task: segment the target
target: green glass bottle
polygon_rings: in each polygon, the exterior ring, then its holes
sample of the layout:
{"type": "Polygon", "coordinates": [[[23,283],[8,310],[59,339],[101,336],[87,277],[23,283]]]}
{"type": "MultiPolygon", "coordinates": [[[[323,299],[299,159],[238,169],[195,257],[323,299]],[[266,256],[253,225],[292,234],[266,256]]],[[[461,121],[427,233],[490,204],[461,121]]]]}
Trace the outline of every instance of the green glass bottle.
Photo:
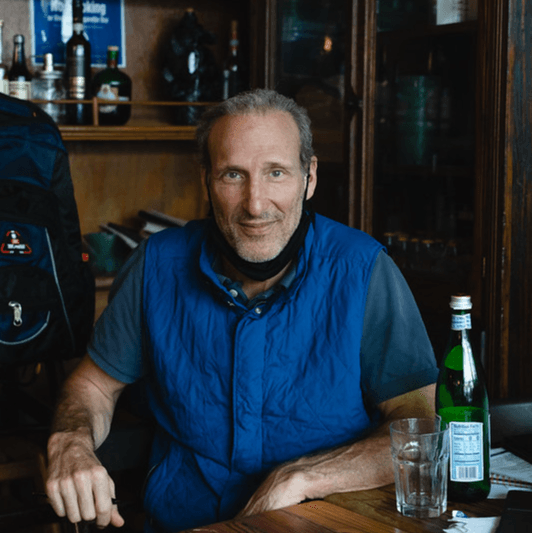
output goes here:
{"type": "Polygon", "coordinates": [[[471,321],[470,310],[472,306],[470,296],[459,295],[451,297],[452,320],[450,337],[437,380],[436,411],[442,418],[443,424],[448,422],[450,429],[450,461],[448,493],[450,501],[463,502],[479,501],[486,498],[490,491],[490,429],[488,396],[482,367],[474,355],[470,338],[471,321]]]}
{"type": "Polygon", "coordinates": [[[118,46],[108,46],[107,57],[107,68],[97,73],[93,79],[92,94],[100,99],[109,100],[111,104],[109,105],[99,105],[99,125],[123,125],[129,120],[131,113],[131,105],[111,105],[113,101],[130,101],[132,92],[132,82],[130,77],[122,71],[118,69],[118,60],[119,50],[118,46]]]}

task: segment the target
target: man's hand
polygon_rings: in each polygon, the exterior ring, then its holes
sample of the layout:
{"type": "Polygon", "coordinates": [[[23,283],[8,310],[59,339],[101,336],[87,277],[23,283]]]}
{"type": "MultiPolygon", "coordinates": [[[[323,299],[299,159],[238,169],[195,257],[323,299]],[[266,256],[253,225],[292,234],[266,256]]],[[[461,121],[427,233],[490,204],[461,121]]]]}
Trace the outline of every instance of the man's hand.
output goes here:
{"type": "Polygon", "coordinates": [[[306,487],[305,476],[299,467],[294,464],[285,464],[273,470],[257,490],[249,501],[244,509],[237,516],[242,517],[251,515],[266,511],[287,507],[299,503],[309,497],[306,493],[306,487]]]}
{"type": "Polygon", "coordinates": [[[61,517],[67,516],[72,523],[95,520],[97,527],[103,528],[110,524],[116,527],[120,527],[124,524],[124,520],[118,511],[117,506],[112,504],[112,500],[115,496],[115,487],[113,481],[96,456],[93,450],[94,446],[90,432],[85,430],[54,433],[48,443],[49,463],[48,478],[46,484],[46,491],[54,511],[61,517]]]}

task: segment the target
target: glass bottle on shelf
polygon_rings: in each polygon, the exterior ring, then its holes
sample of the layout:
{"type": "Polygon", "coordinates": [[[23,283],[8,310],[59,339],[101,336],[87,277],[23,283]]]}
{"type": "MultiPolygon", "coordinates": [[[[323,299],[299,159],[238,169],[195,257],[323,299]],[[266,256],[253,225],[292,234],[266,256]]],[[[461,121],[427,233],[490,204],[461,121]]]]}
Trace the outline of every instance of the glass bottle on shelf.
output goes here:
{"type": "MultiPolygon", "coordinates": [[[[194,9],[188,8],[181,19],[172,31],[168,45],[166,46],[162,74],[165,90],[170,100],[185,102],[208,102],[220,99],[221,91],[221,74],[212,52],[206,45],[214,44],[215,36],[201,25],[194,9]]],[[[195,125],[205,108],[201,106],[176,106],[174,110],[174,122],[178,125],[195,125]]]]}
{"type": "Polygon", "coordinates": [[[229,45],[229,53],[224,65],[223,72],[222,97],[224,99],[230,98],[243,90],[244,85],[242,67],[239,50],[238,22],[235,20],[231,20],[231,29],[229,45]]]}
{"type": "MultiPolygon", "coordinates": [[[[61,72],[54,69],[53,56],[50,52],[44,55],[44,61],[42,70],[38,71],[32,81],[32,98],[38,100],[60,100],[66,98],[66,90],[64,86],[61,72]]],[[[38,104],[44,111],[48,113],[57,124],[64,124],[66,119],[65,112],[65,104],[61,104],[49,101],[49,102],[38,104]]]]}
{"type": "MultiPolygon", "coordinates": [[[[124,72],[118,69],[118,64],[119,50],[118,46],[108,46],[107,55],[107,68],[97,73],[94,77],[92,87],[92,94],[100,99],[114,101],[131,101],[132,85],[131,78],[124,72]]],[[[100,125],[124,125],[129,119],[131,115],[131,105],[99,105],[98,112],[98,120],[100,125]]]]}
{"type": "Polygon", "coordinates": [[[0,93],[9,94],[9,90],[8,69],[7,65],[3,62],[3,20],[0,20],[0,93]]]}
{"type": "MultiPolygon", "coordinates": [[[[66,69],[67,91],[68,99],[81,100],[85,100],[90,98],[91,59],[91,47],[89,42],[84,35],[83,12],[83,5],[82,0],[72,0],[73,34],[66,44],[66,69]]],[[[91,123],[91,105],[80,103],[78,104],[67,104],[67,119],[69,124],[78,125],[85,125],[91,123]]]]}
{"type": "Polygon", "coordinates": [[[27,67],[25,58],[24,43],[24,36],[19,34],[14,36],[14,49],[12,66],[8,73],[9,87],[9,95],[20,99],[27,100],[31,99],[31,84],[32,76],[27,67]]]}
{"type": "Polygon", "coordinates": [[[490,446],[489,403],[482,367],[475,355],[470,338],[471,320],[470,311],[472,307],[470,296],[464,295],[451,296],[450,306],[452,310],[451,332],[437,381],[436,411],[441,417],[443,423],[448,423],[450,428],[450,463],[448,491],[450,499],[457,502],[478,501],[486,498],[490,491],[490,446]]]}

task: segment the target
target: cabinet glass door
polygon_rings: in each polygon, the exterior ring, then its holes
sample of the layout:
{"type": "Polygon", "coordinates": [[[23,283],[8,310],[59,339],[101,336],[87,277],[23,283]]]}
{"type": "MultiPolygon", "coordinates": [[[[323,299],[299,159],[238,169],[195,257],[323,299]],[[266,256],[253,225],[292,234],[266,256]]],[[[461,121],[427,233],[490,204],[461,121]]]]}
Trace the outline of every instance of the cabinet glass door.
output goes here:
{"type": "Polygon", "coordinates": [[[316,211],[335,219],[345,222],[348,217],[348,205],[346,201],[346,187],[345,168],[343,164],[344,84],[346,37],[346,2],[342,0],[276,0],[274,12],[275,24],[273,43],[274,48],[271,87],[288,96],[307,109],[312,122],[315,153],[319,161],[319,177],[317,189],[312,202],[316,211]]]}
{"type": "Polygon", "coordinates": [[[450,295],[457,292],[473,293],[472,270],[475,242],[476,197],[475,192],[475,65],[476,29],[475,14],[467,12],[468,2],[406,2],[394,0],[380,0],[377,5],[376,74],[373,200],[372,231],[375,237],[388,247],[390,253],[402,270],[415,295],[436,349],[439,349],[448,326],[448,303],[450,295]],[[445,5],[453,10],[443,11],[445,5]]]}
{"type": "Polygon", "coordinates": [[[470,292],[474,302],[473,317],[479,316],[480,280],[473,276],[477,242],[475,168],[475,70],[477,27],[475,13],[468,11],[471,1],[439,0],[271,0],[273,4],[272,57],[269,86],[291,97],[307,108],[312,119],[315,149],[319,160],[318,185],[313,202],[317,212],[367,231],[384,244],[404,274],[417,300],[437,354],[449,331],[449,296],[456,292],[470,292]]]}

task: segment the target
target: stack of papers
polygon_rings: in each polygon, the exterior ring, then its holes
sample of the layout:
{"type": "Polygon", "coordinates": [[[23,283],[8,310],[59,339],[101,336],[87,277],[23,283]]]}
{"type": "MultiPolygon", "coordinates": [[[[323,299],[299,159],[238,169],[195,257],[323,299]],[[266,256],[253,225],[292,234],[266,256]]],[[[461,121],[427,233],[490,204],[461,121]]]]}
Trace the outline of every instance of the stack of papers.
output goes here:
{"type": "Polygon", "coordinates": [[[167,228],[184,226],[187,222],[186,220],[168,215],[155,210],[138,210],[138,215],[144,222],[143,230],[147,233],[155,233],[167,228]]]}
{"type": "Polygon", "coordinates": [[[529,463],[503,448],[495,448],[491,450],[491,491],[488,498],[505,498],[509,490],[532,490],[532,465],[529,463]]]}

